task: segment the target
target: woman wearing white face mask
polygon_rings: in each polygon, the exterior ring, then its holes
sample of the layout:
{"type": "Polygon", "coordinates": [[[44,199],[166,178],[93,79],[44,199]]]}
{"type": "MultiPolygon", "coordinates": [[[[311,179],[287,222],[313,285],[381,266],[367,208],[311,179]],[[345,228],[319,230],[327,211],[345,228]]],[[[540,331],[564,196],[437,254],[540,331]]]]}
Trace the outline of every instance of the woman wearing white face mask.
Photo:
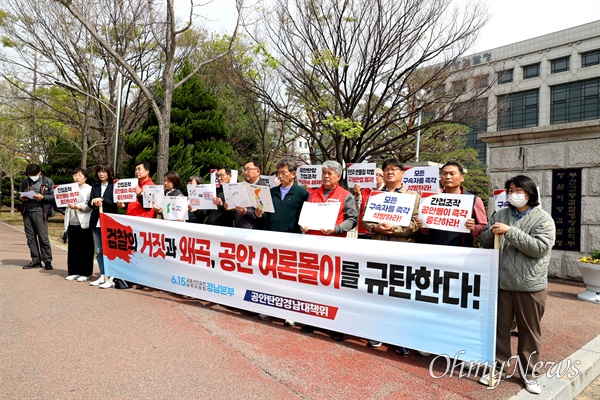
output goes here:
{"type": "MultiPolygon", "coordinates": [[[[541,319],[544,313],[547,291],[547,276],[551,250],[555,241],[555,225],[551,215],[537,207],[539,203],[537,187],[532,179],[521,174],[506,181],[505,186],[508,195],[509,207],[500,210],[493,214],[487,226],[478,238],[484,248],[494,248],[494,235],[500,235],[499,284],[497,326],[496,360],[499,368],[503,363],[507,363],[511,356],[510,334],[512,321],[516,319],[518,330],[518,357],[525,376],[521,376],[527,391],[536,394],[541,393],[541,389],[532,373],[533,366],[540,361],[541,341],[541,319]]],[[[488,385],[489,375],[484,375],[479,382],[488,385]]],[[[506,373],[507,364],[503,364],[506,373]]]]}

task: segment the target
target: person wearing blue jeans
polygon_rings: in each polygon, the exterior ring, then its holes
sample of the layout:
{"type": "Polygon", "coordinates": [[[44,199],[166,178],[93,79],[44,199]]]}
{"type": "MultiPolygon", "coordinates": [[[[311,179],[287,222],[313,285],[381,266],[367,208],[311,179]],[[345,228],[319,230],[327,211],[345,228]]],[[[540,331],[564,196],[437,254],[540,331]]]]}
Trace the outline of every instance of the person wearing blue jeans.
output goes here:
{"type": "Polygon", "coordinates": [[[100,207],[103,213],[117,213],[118,209],[116,204],[113,199],[113,184],[115,176],[113,171],[109,164],[100,164],[97,168],[96,174],[97,182],[92,188],[88,206],[92,209],[90,220],[90,227],[92,230],[95,251],[100,272],[100,278],[89,283],[92,286],[99,286],[102,288],[109,288],[115,286],[111,278],[105,275],[102,247],[102,239],[100,225],[100,207]]]}

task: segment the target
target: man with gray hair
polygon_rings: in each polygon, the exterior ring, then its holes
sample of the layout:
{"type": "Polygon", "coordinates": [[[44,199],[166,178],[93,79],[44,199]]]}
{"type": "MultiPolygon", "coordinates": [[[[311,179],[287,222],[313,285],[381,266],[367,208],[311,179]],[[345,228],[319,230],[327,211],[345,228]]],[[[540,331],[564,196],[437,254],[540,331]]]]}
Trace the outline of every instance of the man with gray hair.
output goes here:
{"type": "MultiPolygon", "coordinates": [[[[339,185],[339,181],[342,175],[342,166],[337,162],[332,160],[323,162],[322,169],[322,186],[310,192],[309,202],[317,203],[334,202],[341,203],[334,228],[332,229],[310,230],[306,227],[301,227],[302,233],[317,235],[329,235],[343,237],[356,226],[357,222],[358,214],[353,195],[339,185]]],[[[335,341],[340,341],[344,340],[344,334],[339,332],[329,331],[330,337],[335,341]]],[[[315,328],[309,325],[304,325],[300,330],[305,333],[312,333],[315,328]]]]}
{"type": "Polygon", "coordinates": [[[345,237],[348,231],[352,230],[357,225],[358,212],[355,203],[353,195],[339,185],[339,181],[342,175],[342,166],[336,161],[329,160],[324,162],[322,166],[322,186],[312,191],[308,201],[314,203],[337,202],[341,203],[334,229],[309,230],[305,227],[301,228],[303,233],[318,235],[329,235],[345,237]]]}

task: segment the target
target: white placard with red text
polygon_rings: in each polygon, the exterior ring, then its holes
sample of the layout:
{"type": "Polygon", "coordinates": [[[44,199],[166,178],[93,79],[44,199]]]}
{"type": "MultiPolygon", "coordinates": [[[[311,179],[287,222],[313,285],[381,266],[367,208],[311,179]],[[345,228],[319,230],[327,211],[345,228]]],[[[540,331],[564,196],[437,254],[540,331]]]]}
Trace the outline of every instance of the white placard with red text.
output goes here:
{"type": "Polygon", "coordinates": [[[422,192],[421,197],[419,211],[419,218],[423,223],[423,228],[430,228],[447,231],[468,233],[471,231],[464,225],[471,217],[474,199],[473,195],[422,192]]]}
{"type": "Polygon", "coordinates": [[[364,210],[363,221],[372,222],[388,222],[394,225],[405,226],[409,226],[412,218],[416,196],[415,194],[376,191],[372,191],[364,210]]]}
{"type": "Polygon", "coordinates": [[[138,185],[139,179],[133,178],[131,179],[119,179],[114,181],[113,188],[113,196],[114,202],[120,202],[127,203],[137,201],[137,196],[135,190],[138,185]]]}
{"type": "Polygon", "coordinates": [[[498,251],[483,249],[371,240],[353,240],[341,238],[262,231],[255,235],[249,230],[199,224],[171,223],[161,220],[113,214],[101,214],[103,249],[106,274],[142,285],[297,322],[431,353],[458,357],[463,360],[493,363],[494,359],[498,273],[498,251]]]}
{"type": "Polygon", "coordinates": [[[353,164],[347,164],[347,178],[348,188],[353,188],[357,183],[362,188],[376,188],[377,184],[376,177],[376,163],[355,163],[353,164]]]}
{"type": "Polygon", "coordinates": [[[424,167],[406,167],[403,178],[403,183],[407,188],[409,190],[420,192],[426,191],[431,192],[440,192],[439,179],[439,168],[436,166],[426,166],[424,167]]]}
{"type": "Polygon", "coordinates": [[[322,165],[303,165],[297,168],[297,176],[299,186],[316,187],[320,187],[322,184],[322,165]]]}
{"type": "Polygon", "coordinates": [[[214,204],[213,200],[216,196],[216,184],[202,184],[200,185],[187,185],[187,189],[189,202],[193,210],[204,209],[211,209],[215,210],[218,207],[214,204]]]}
{"type": "Polygon", "coordinates": [[[58,185],[54,187],[54,195],[56,206],[59,208],[67,207],[70,203],[76,203],[79,196],[80,187],[78,183],[72,183],[66,184],[58,185]]]}

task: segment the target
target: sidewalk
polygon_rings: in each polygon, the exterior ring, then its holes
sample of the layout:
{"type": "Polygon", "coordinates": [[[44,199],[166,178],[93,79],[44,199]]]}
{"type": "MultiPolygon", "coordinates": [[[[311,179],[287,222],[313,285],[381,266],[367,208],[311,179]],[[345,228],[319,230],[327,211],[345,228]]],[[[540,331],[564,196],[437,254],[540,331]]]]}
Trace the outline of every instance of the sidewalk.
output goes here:
{"type": "Polygon", "coordinates": [[[513,398],[572,399],[600,374],[600,306],[576,299],[583,287],[559,283],[550,283],[546,313],[542,321],[544,337],[543,360],[558,362],[563,360],[580,361],[577,367],[580,372],[574,379],[540,379],[544,392],[539,396],[528,395],[517,376],[503,382],[495,390],[488,390],[473,378],[444,377],[437,379],[430,376],[429,366],[435,356],[422,357],[412,352],[407,356],[400,356],[385,346],[375,349],[367,348],[365,339],[350,337],[338,344],[322,333],[303,334],[298,327],[286,327],[278,320],[265,321],[215,304],[150,289],[106,290],[91,287],[86,283],[66,281],[66,253],[63,248],[53,247],[55,270],[22,270],[29,261],[29,253],[23,232],[0,222],[0,399],[73,399],[90,398],[147,399],[166,398],[189,399],[216,397],[228,399],[343,399],[348,398],[371,399],[508,399],[513,398]]]}

